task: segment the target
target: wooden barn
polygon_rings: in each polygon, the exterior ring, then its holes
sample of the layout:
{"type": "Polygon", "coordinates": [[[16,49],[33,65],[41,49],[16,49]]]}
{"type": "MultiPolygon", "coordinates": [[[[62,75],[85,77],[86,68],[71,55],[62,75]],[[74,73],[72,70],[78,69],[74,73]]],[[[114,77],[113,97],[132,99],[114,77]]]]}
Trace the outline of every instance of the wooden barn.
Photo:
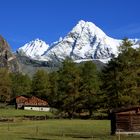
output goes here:
{"type": "Polygon", "coordinates": [[[19,109],[29,110],[42,111],[49,111],[50,109],[50,108],[47,101],[45,100],[43,100],[39,98],[34,96],[30,97],[22,96],[17,96],[16,99],[16,108],[19,109]]]}
{"type": "Polygon", "coordinates": [[[137,107],[121,108],[123,109],[112,110],[110,114],[111,122],[111,132],[112,136],[114,134],[140,134],[140,106],[138,107],[137,105],[137,107]]]}

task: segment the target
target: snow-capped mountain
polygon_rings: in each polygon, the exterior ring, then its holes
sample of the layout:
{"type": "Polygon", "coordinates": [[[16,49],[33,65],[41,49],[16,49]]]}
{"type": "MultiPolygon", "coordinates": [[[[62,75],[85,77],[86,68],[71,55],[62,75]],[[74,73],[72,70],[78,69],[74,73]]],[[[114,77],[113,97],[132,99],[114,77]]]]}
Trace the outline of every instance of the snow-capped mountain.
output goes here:
{"type": "MultiPolygon", "coordinates": [[[[36,40],[24,45],[24,46],[19,49],[18,52],[23,55],[23,54],[33,59],[39,60],[52,61],[60,61],[66,58],[67,57],[71,57],[74,61],[78,62],[80,59],[80,61],[96,59],[100,60],[104,62],[108,61],[111,57],[115,55],[116,57],[118,54],[118,48],[123,40],[120,40],[114,39],[108,36],[99,28],[94,24],[91,22],[86,22],[82,20],[81,20],[64,38],[59,39],[59,41],[54,43],[49,47],[46,43],[40,40],[36,40]]],[[[134,40],[133,42],[136,44],[140,43],[140,40],[134,40]]]]}
{"type": "Polygon", "coordinates": [[[75,60],[88,59],[105,59],[110,58],[113,54],[117,54],[117,46],[119,46],[121,42],[121,40],[117,40],[109,37],[100,29],[94,24],[90,22],[86,22],[82,20],[71,30],[73,31],[69,32],[67,36],[53,46],[48,52],[44,54],[44,58],[46,56],[54,60],[55,59],[64,59],[68,56],[69,56],[75,60]]]}
{"type": "Polygon", "coordinates": [[[48,45],[43,41],[39,39],[37,39],[35,40],[30,42],[26,44],[22,47],[17,50],[18,54],[20,54],[20,55],[29,57],[29,58],[37,60],[37,59],[41,59],[42,55],[43,53],[44,55],[44,53],[49,47],[49,45],[48,45]]]}

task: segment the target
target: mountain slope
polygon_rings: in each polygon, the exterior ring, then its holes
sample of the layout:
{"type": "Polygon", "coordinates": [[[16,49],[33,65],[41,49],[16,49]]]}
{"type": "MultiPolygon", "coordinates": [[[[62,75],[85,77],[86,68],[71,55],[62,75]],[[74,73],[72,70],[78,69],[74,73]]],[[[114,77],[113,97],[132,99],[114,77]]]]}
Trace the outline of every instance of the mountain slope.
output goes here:
{"type": "Polygon", "coordinates": [[[40,59],[42,55],[43,53],[44,55],[44,53],[49,47],[49,45],[48,45],[43,41],[39,39],[37,39],[35,40],[30,42],[26,44],[22,47],[17,50],[17,54],[18,53],[23,56],[27,56],[28,57],[37,60],[35,59],[40,59]]]}
{"type": "MultiPolygon", "coordinates": [[[[61,61],[67,57],[71,57],[75,62],[79,61],[90,60],[100,60],[104,62],[108,61],[111,57],[119,55],[118,54],[118,48],[123,40],[120,40],[114,39],[108,36],[99,28],[94,24],[91,22],[86,22],[82,20],[81,20],[65,37],[54,43],[50,47],[47,45],[43,45],[43,48],[41,48],[39,43],[37,42],[39,41],[34,41],[22,47],[18,50],[18,53],[29,57],[36,60],[41,60],[46,61],[57,62],[61,61]]],[[[132,40],[136,46],[133,47],[137,47],[140,41],[140,40],[132,40]]]]}
{"type": "Polygon", "coordinates": [[[121,41],[122,40],[118,40],[108,37],[104,32],[91,22],[79,21],[79,23],[73,28],[71,32],[69,32],[67,36],[62,39],[63,40],[59,42],[50,49],[50,51],[43,55],[53,59],[51,60],[58,59],[58,60],[65,59],[66,57],[70,57],[74,59],[74,60],[85,59],[106,59],[111,57],[112,55],[117,54],[117,47],[120,45],[121,41]]]}
{"type": "Polygon", "coordinates": [[[3,37],[1,35],[0,37],[0,68],[5,68],[9,70],[11,72],[18,72],[20,71],[20,67],[16,57],[14,54],[13,55],[10,49],[10,47],[3,37]]]}

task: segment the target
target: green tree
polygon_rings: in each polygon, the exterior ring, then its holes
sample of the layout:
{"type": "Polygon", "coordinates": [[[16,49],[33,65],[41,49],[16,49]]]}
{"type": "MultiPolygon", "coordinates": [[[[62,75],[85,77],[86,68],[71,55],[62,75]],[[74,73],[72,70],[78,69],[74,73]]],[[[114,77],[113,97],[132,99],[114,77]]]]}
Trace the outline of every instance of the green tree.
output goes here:
{"type": "Polygon", "coordinates": [[[140,98],[139,97],[139,93],[137,89],[139,88],[138,81],[139,81],[139,77],[140,67],[139,68],[140,60],[140,50],[138,49],[134,49],[131,47],[132,43],[129,40],[125,39],[120,47],[120,53],[117,58],[114,58],[111,60],[103,71],[102,80],[103,82],[101,87],[104,94],[106,98],[105,97],[105,101],[107,101],[107,104],[106,104],[108,108],[114,108],[124,106],[134,105],[138,104],[140,98]]]}
{"type": "Polygon", "coordinates": [[[92,111],[98,108],[99,104],[99,98],[98,94],[99,90],[99,80],[98,73],[96,67],[96,66],[92,61],[88,61],[84,63],[81,68],[81,76],[82,82],[81,80],[81,85],[80,89],[81,95],[83,99],[82,104],[83,102],[83,108],[87,109],[88,110],[89,110],[90,117],[92,115],[92,111]]]}
{"type": "Polygon", "coordinates": [[[46,71],[42,70],[38,70],[33,76],[32,83],[32,93],[33,95],[45,98],[47,98],[48,94],[47,96],[48,84],[48,73],[46,71]]]}
{"type": "Polygon", "coordinates": [[[51,107],[59,108],[58,107],[59,98],[57,97],[59,97],[58,92],[58,81],[59,77],[58,72],[54,71],[55,72],[49,73],[49,80],[47,92],[48,94],[48,100],[51,107]]]}
{"type": "Polygon", "coordinates": [[[67,112],[69,116],[69,117],[73,117],[74,113],[77,109],[77,108],[79,101],[79,90],[80,78],[80,74],[79,70],[77,66],[72,60],[68,59],[66,59],[63,63],[62,67],[61,68],[58,73],[59,73],[59,79],[58,84],[59,90],[58,88],[59,100],[59,106],[61,106],[61,110],[67,112]]]}
{"type": "Polygon", "coordinates": [[[11,94],[11,80],[8,72],[7,69],[3,68],[1,68],[0,71],[0,101],[1,101],[5,102],[10,100],[11,94]]]}
{"type": "Polygon", "coordinates": [[[21,73],[11,73],[10,75],[12,83],[12,97],[18,96],[21,95],[29,95],[31,92],[31,81],[30,77],[26,74],[25,75],[21,73]]]}

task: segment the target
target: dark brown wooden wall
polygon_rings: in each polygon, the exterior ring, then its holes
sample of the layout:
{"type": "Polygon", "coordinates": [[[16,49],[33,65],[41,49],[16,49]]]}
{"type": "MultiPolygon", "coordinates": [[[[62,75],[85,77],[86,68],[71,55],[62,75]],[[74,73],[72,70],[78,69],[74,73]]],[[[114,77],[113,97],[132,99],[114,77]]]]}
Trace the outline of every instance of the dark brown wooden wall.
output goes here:
{"type": "Polygon", "coordinates": [[[128,131],[135,132],[140,132],[140,114],[117,114],[116,117],[116,129],[122,131],[127,131],[130,132],[128,131]]]}

